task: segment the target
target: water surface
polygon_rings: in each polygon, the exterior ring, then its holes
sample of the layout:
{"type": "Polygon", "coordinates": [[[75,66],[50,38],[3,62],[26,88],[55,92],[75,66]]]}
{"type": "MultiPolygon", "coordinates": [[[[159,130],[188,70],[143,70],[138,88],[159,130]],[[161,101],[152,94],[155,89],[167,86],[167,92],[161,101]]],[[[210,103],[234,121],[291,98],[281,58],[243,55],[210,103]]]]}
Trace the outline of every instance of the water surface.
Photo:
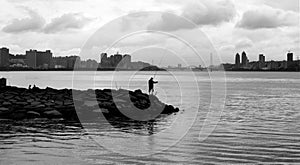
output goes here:
{"type": "MultiPolygon", "coordinates": [[[[167,73],[159,72],[155,78],[160,82],[156,87],[157,91],[156,95],[165,102],[179,107],[183,110],[175,115],[166,116],[149,124],[129,122],[125,123],[120,123],[119,127],[110,127],[106,121],[91,122],[88,130],[81,129],[77,124],[43,120],[22,122],[1,121],[0,128],[0,164],[86,164],[119,163],[129,164],[136,163],[167,164],[171,163],[178,164],[182,163],[193,164],[211,163],[215,164],[268,163],[300,163],[300,73],[262,72],[226,72],[226,96],[225,109],[217,112],[223,112],[214,130],[205,140],[199,141],[198,137],[209,109],[211,98],[211,80],[206,72],[198,72],[192,77],[190,73],[182,72],[167,73]],[[113,141],[119,139],[125,139],[133,135],[139,135],[147,139],[140,145],[146,145],[148,149],[163,149],[168,141],[173,141],[177,131],[170,132],[168,137],[155,138],[151,136],[167,129],[182,116],[189,120],[196,119],[193,125],[179,142],[163,152],[144,157],[138,156],[128,156],[113,152],[95,141],[92,137],[109,137],[113,141]],[[195,109],[199,111],[196,117],[193,113],[195,109]]],[[[98,88],[128,88],[133,90],[140,88],[145,92],[147,91],[147,79],[155,73],[147,72],[136,73],[134,77],[132,72],[79,72],[74,78],[72,72],[0,72],[0,76],[7,77],[10,85],[26,87],[30,84],[35,84],[40,87],[69,88],[75,87],[79,89],[98,88]]],[[[123,144],[130,146],[134,144],[123,144]]]]}

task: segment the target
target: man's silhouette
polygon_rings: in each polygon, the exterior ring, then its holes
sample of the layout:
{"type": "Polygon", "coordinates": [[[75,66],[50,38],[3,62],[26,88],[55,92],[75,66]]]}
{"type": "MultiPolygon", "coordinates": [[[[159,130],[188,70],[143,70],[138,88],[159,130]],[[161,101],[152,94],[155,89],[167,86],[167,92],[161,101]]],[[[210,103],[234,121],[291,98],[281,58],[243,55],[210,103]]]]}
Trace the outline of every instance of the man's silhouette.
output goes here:
{"type": "Polygon", "coordinates": [[[149,90],[149,95],[152,94],[153,94],[154,90],[154,84],[157,83],[158,83],[158,81],[154,81],[153,78],[152,76],[148,82],[149,90]]]}

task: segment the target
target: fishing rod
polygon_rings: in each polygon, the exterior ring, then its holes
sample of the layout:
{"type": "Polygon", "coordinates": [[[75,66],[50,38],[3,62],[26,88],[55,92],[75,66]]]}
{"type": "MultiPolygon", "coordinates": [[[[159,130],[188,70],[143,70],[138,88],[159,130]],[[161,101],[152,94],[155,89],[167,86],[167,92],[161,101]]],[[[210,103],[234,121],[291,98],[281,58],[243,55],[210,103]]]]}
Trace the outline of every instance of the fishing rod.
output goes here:
{"type": "MultiPolygon", "coordinates": [[[[159,66],[160,66],[165,54],[165,50],[166,51],[164,48],[164,52],[162,56],[158,65],[159,66]]],[[[156,77],[158,70],[157,68],[153,77],[153,79],[156,77]]]]}

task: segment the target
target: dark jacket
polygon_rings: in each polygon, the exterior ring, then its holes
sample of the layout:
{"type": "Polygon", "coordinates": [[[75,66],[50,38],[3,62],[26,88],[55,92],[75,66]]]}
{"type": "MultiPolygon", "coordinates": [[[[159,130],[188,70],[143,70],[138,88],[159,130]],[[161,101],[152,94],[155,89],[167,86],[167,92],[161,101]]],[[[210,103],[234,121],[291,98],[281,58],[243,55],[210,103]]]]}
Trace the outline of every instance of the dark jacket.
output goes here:
{"type": "Polygon", "coordinates": [[[155,83],[159,83],[157,81],[153,81],[153,79],[150,79],[148,82],[149,89],[153,89],[154,82],[155,83]]]}

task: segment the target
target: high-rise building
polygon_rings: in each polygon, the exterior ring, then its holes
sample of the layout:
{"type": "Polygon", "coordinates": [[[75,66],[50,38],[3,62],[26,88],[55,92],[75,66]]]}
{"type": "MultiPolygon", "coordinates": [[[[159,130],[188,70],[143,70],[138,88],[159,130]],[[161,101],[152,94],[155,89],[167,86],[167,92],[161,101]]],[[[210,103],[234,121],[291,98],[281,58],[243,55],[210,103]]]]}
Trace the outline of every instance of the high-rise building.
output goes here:
{"type": "Polygon", "coordinates": [[[247,67],[249,62],[248,58],[245,52],[243,50],[242,55],[242,65],[243,67],[247,67]]]}
{"type": "Polygon", "coordinates": [[[293,53],[289,52],[287,54],[287,61],[286,68],[290,68],[290,67],[293,63],[293,53]]]}
{"type": "Polygon", "coordinates": [[[52,54],[50,50],[46,50],[45,52],[41,51],[33,50],[28,50],[30,51],[26,51],[26,55],[27,65],[32,68],[43,68],[45,69],[50,68],[52,59],[52,54]]]}
{"type": "Polygon", "coordinates": [[[240,56],[238,52],[235,57],[235,66],[236,68],[240,68],[240,56]]]}
{"type": "Polygon", "coordinates": [[[262,54],[260,54],[259,57],[259,69],[260,69],[264,68],[265,64],[265,56],[262,54]]]}
{"type": "Polygon", "coordinates": [[[9,49],[7,48],[1,48],[0,51],[0,67],[9,67],[9,49]]]}
{"type": "Polygon", "coordinates": [[[289,53],[291,52],[287,53],[287,61],[292,62],[293,62],[293,53],[289,53]]]}

